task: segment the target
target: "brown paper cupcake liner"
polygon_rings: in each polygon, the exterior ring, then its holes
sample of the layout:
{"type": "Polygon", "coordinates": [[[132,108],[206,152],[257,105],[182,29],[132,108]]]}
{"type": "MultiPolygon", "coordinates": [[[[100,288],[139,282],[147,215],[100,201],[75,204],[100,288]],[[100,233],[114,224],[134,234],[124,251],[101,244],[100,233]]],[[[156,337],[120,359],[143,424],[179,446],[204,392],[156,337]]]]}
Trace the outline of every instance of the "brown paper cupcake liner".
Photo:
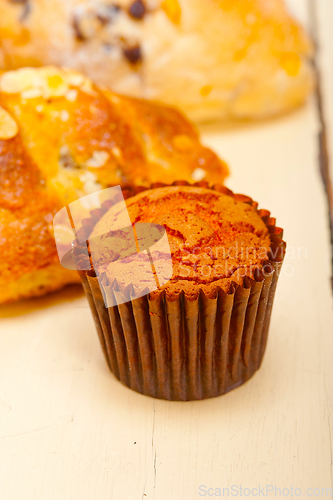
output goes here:
{"type": "MultiPolygon", "coordinates": [[[[228,294],[218,287],[214,297],[208,296],[201,289],[196,297],[188,299],[183,292],[171,299],[162,291],[153,298],[149,295],[133,299],[131,287],[121,291],[116,290],[114,284],[110,285],[104,275],[102,291],[92,266],[90,271],[79,271],[84,290],[87,296],[103,351],[107,362],[112,372],[123,384],[140,393],[160,399],[183,401],[204,399],[224,394],[246,382],[259,369],[265,351],[272,308],[276,287],[285,252],[282,229],[275,226],[275,221],[267,210],[258,210],[259,214],[268,228],[271,236],[271,244],[269,260],[260,271],[256,271],[253,279],[245,277],[242,286],[232,282],[228,294]],[[107,294],[127,294],[127,302],[106,309],[103,293],[107,294]]],[[[80,236],[88,240],[97,218],[108,209],[107,204],[85,222],[80,236]]],[[[250,204],[257,209],[258,204],[248,197],[234,194],[224,186],[216,185],[210,188],[228,194],[238,200],[250,204]]],[[[146,188],[127,186],[123,188],[124,199],[133,196],[146,188]]],[[[77,245],[73,252],[77,263],[82,263],[82,259],[86,259],[86,250],[77,245]]],[[[207,188],[208,183],[200,182],[192,185],[207,188]]],[[[190,185],[186,182],[177,182],[172,185],[190,185]]],[[[160,183],[152,185],[152,188],[165,186],[160,183]]]]}

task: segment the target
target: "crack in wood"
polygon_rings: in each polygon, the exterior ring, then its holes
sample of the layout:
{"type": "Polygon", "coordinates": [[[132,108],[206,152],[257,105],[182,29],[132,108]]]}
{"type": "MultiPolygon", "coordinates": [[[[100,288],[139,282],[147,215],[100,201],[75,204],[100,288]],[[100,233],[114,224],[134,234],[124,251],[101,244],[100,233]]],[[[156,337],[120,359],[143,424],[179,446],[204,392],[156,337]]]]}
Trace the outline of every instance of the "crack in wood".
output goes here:
{"type": "Polygon", "coordinates": [[[331,264],[332,268],[331,281],[332,292],[333,290],[333,181],[330,172],[330,160],[328,148],[327,131],[324,108],[324,100],[322,90],[322,76],[318,59],[318,55],[320,51],[318,20],[316,0],[308,0],[308,4],[311,22],[310,26],[311,30],[311,34],[315,45],[315,52],[313,61],[313,65],[317,81],[316,90],[315,92],[318,116],[320,125],[320,131],[318,136],[319,150],[319,168],[324,187],[327,202],[331,240],[331,264]]]}
{"type": "MultiPolygon", "coordinates": [[[[155,400],[153,400],[153,419],[152,426],[151,445],[152,449],[153,469],[153,494],[155,499],[156,481],[156,476],[157,472],[156,463],[156,456],[155,441],[154,443],[155,437],[155,427],[156,409],[155,400]]],[[[149,472],[148,467],[147,470],[145,482],[143,491],[141,499],[142,500],[147,496],[146,491],[147,484],[149,472]]]]}

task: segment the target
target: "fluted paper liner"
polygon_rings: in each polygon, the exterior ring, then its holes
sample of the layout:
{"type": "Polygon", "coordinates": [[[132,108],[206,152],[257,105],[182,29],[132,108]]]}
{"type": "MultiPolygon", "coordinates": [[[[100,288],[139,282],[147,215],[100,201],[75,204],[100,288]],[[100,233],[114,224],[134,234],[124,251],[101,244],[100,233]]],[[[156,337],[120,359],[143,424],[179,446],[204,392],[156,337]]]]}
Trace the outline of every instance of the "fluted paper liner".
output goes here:
{"type": "MultiPolygon", "coordinates": [[[[267,226],[271,236],[271,248],[270,259],[261,271],[257,271],[253,279],[245,277],[242,286],[232,282],[228,294],[218,287],[214,297],[208,296],[201,289],[196,297],[188,298],[183,292],[171,300],[163,290],[153,298],[149,295],[133,299],[131,287],[120,291],[103,276],[103,293],[94,271],[78,271],[87,296],[103,351],[111,371],[123,384],[140,393],[162,399],[183,401],[204,399],[224,394],[246,382],[260,367],[265,350],[273,302],[279,273],[285,253],[282,229],[275,226],[275,221],[267,210],[258,210],[259,214],[267,226]],[[125,294],[128,301],[106,309],[103,294],[125,294]]],[[[235,195],[225,187],[217,185],[211,188],[217,191],[223,192],[257,208],[257,203],[250,198],[242,195],[235,195]]],[[[129,187],[123,190],[124,198],[135,195],[145,188],[129,187]]],[[[80,248],[74,250],[76,261],[80,261],[80,248]]],[[[87,240],[93,226],[87,222],[87,240]]],[[[200,182],[193,185],[208,188],[207,183],[200,182]]],[[[173,185],[189,185],[185,182],[177,182],[173,185]]],[[[162,187],[164,184],[156,184],[151,187],[162,187]]]]}

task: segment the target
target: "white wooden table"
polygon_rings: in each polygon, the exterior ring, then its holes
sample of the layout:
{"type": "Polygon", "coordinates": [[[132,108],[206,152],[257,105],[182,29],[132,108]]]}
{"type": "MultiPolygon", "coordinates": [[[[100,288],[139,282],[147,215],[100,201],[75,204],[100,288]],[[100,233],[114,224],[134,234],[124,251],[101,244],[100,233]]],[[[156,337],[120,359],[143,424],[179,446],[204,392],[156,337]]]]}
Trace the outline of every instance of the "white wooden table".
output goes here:
{"type": "MultiPolygon", "coordinates": [[[[122,386],[109,372],[104,362],[86,300],[77,287],[45,298],[2,307],[0,313],[0,500],[193,500],[229,489],[229,496],[256,496],[259,492],[245,490],[261,487],[260,496],[274,496],[274,488],[280,488],[282,497],[291,499],[293,495],[333,498],[328,489],[332,488],[333,336],[332,292],[330,287],[331,263],[328,211],[318,165],[318,134],[320,126],[316,102],[314,97],[309,104],[295,113],[270,122],[229,129],[213,126],[201,128],[206,142],[231,164],[232,172],[228,185],[237,192],[249,194],[264,208],[269,208],[284,230],[289,249],[278,287],[267,349],[262,368],[248,383],[225,396],[202,402],[181,403],[158,401],[137,394],[122,386]]],[[[322,74],[325,119],[328,127],[329,151],[333,159],[333,0],[313,0],[318,16],[321,51],[318,60],[322,74]]],[[[313,24],[313,16],[309,15],[309,3],[304,0],[293,0],[293,7],[303,22],[313,24]]]]}

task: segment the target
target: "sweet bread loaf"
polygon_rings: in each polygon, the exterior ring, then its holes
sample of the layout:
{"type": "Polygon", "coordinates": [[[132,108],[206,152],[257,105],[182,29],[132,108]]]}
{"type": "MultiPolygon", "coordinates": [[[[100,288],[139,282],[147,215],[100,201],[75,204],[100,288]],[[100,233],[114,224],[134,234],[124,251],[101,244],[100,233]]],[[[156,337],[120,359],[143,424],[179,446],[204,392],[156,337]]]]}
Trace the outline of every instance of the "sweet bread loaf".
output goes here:
{"type": "Polygon", "coordinates": [[[83,196],[110,186],[128,182],[147,186],[152,182],[162,181],[171,182],[180,179],[195,181],[206,179],[213,183],[222,183],[228,172],[227,166],[210,150],[201,145],[196,130],[178,111],[166,106],[120,96],[96,86],[80,73],[49,67],[35,69],[29,68],[3,73],[0,79],[0,303],[19,298],[39,295],[77,280],[77,272],[64,270],[58,262],[52,226],[53,215],[65,205],[83,196]]]}
{"type": "Polygon", "coordinates": [[[31,65],[35,66],[49,64],[66,66],[82,71],[98,83],[108,86],[117,92],[137,97],[152,99],[178,106],[192,119],[199,120],[222,118],[259,118],[281,113],[302,103],[312,88],[313,76],[310,61],[312,46],[302,27],[290,16],[282,0],[0,0],[0,65],[8,69],[31,65]]]}

